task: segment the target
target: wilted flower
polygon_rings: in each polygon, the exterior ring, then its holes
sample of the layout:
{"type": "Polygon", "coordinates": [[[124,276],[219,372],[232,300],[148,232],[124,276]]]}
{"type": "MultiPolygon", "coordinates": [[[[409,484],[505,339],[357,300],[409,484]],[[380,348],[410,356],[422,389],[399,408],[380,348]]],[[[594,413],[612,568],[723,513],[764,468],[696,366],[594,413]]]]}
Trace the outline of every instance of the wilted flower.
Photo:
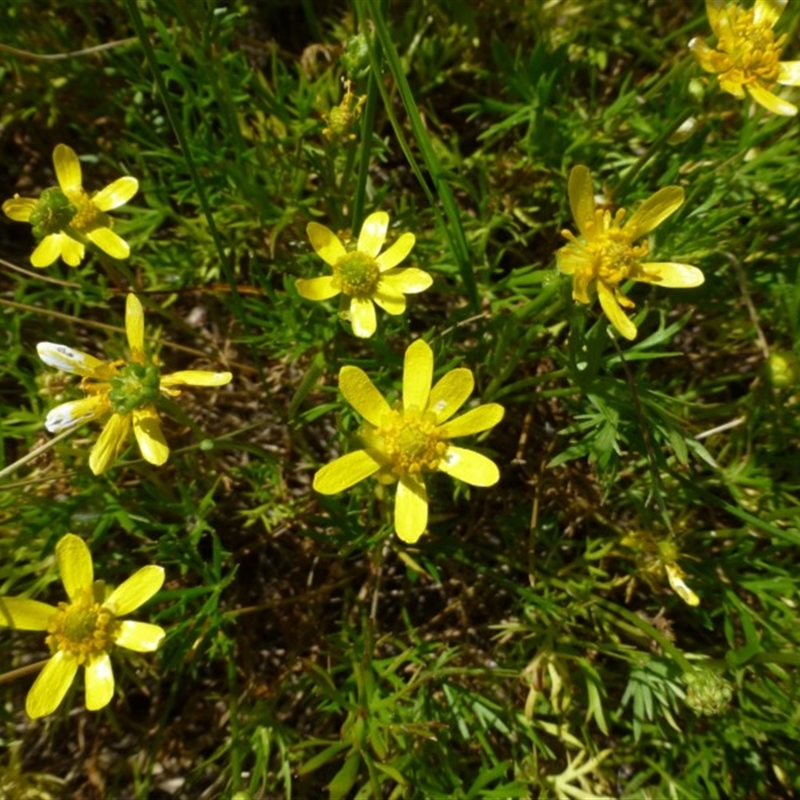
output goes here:
{"type": "Polygon", "coordinates": [[[87,239],[92,242],[109,255],[120,260],[129,256],[129,248],[126,242],[111,230],[112,220],[106,212],[125,204],[138,191],[138,180],[129,176],[122,177],[90,197],[82,186],[82,176],[80,163],[74,151],[66,145],[60,144],[54,148],[53,159],[59,186],[43,190],[39,200],[17,196],[4,202],[2,207],[5,214],[15,221],[31,222],[35,236],[39,242],[30,259],[34,267],[47,267],[60,256],[69,266],[78,266],[83,258],[87,239]]]}
{"type": "Polygon", "coordinates": [[[573,276],[573,299],[585,304],[591,303],[590,293],[596,290],[603,310],[614,327],[627,339],[634,339],[638,331],[621,307],[632,308],[636,305],[621,292],[620,284],[626,280],[654,283],[667,288],[683,288],[696,287],[704,282],[703,272],[693,266],[676,262],[655,262],[645,261],[649,251],[648,243],[633,244],[636,240],[648,234],[678,209],[684,201],[684,190],[677,186],[669,186],[659,190],[640,205],[623,226],[626,211],[620,208],[613,216],[611,210],[596,207],[589,169],[579,164],[571,170],[568,183],[569,202],[580,237],[565,229],[561,234],[570,242],[556,252],[559,271],[573,276]]]}
{"type": "Polygon", "coordinates": [[[498,467],[487,456],[450,444],[451,439],[488,430],[500,422],[504,413],[503,407],[494,403],[479,406],[454,419],[450,419],[467,399],[475,386],[471,370],[460,368],[449,371],[431,388],[433,369],[433,352],[423,340],[418,340],[406,349],[403,374],[402,401],[391,407],[365,373],[357,367],[345,366],[339,372],[339,386],[345,398],[366,421],[358,433],[365,448],[340,457],[317,472],[312,486],[321,494],[335,494],[372,475],[384,483],[398,482],[394,518],[396,532],[404,542],[415,543],[427,527],[428,502],[423,473],[430,471],[441,471],[475,486],[491,486],[499,480],[498,467]]]}
{"type": "Polygon", "coordinates": [[[37,345],[38,356],[48,365],[69,373],[81,375],[86,397],[57,406],[48,413],[45,423],[47,430],[54,433],[90,420],[110,416],[90,455],[89,464],[94,474],[100,474],[109,468],[126,443],[132,426],[143,459],[157,466],[164,464],[169,456],[169,448],[164,438],[155,404],[161,394],[170,397],[179,396],[181,386],[220,386],[231,382],[232,373],[191,370],[161,375],[157,361],[145,352],[143,308],[137,297],[129,293],[126,304],[126,330],[130,353],[130,361],[121,360],[108,363],[63,345],[44,342],[37,345]]]}
{"type": "Polygon", "coordinates": [[[52,713],[60,705],[80,666],[85,667],[85,696],[87,709],[94,711],[105,707],[113,697],[114,679],[109,653],[116,646],[139,652],[155,651],[165,636],[164,630],[157,625],[120,619],[149,600],[163,586],[164,570],[156,565],[143,567],[111,592],[102,581],[95,581],[91,556],[87,545],[77,536],[68,533],[56,545],[56,560],[69,601],[55,607],[39,601],[20,597],[0,597],[0,625],[20,630],[48,631],[47,642],[52,655],[33,685],[26,699],[26,711],[32,719],[52,713]]]}

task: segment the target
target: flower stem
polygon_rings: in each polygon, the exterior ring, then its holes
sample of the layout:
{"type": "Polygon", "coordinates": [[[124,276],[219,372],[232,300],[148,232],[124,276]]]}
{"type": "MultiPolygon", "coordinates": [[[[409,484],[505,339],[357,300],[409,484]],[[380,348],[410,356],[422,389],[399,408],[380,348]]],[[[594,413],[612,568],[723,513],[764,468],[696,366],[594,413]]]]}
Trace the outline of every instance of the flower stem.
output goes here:
{"type": "Polygon", "coordinates": [[[39,671],[48,663],[49,659],[46,659],[0,674],[0,684],[9,683],[18,679],[39,671]]]}
{"type": "Polygon", "coordinates": [[[32,450],[24,456],[0,471],[0,479],[1,479],[17,470],[18,468],[35,459],[40,455],[45,452],[70,435],[80,425],[75,425],[65,430],[42,445],[32,450]]]}

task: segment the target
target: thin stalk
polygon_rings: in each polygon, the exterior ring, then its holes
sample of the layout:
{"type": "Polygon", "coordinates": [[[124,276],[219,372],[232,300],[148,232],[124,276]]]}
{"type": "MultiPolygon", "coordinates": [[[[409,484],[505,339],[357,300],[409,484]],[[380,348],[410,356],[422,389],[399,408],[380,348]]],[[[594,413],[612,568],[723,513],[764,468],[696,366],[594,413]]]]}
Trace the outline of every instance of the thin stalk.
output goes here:
{"type": "Polygon", "coordinates": [[[197,193],[199,203],[208,225],[226,280],[230,286],[234,312],[246,329],[247,325],[242,301],[235,284],[235,278],[229,262],[198,170],[195,163],[179,117],[175,110],[159,67],[155,52],[151,43],[140,12],[135,0],[123,0],[125,6],[133,27],[141,44],[167,115],[184,156],[191,179],[197,193]]]}

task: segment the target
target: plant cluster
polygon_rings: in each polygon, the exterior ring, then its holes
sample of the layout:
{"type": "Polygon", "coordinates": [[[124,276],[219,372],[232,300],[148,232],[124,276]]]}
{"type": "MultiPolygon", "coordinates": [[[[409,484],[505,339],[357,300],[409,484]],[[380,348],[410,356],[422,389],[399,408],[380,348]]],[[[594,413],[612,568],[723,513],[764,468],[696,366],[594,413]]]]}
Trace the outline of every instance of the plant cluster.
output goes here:
{"type": "Polygon", "coordinates": [[[0,141],[5,157],[0,300],[7,354],[1,367],[0,645],[6,660],[3,718],[9,750],[0,773],[0,796],[438,798],[756,798],[800,793],[793,698],[799,655],[797,404],[800,397],[800,174],[795,94],[800,11],[785,0],[682,0],[666,9],[633,0],[512,3],[504,0],[257,4],[132,0],[110,5],[47,0],[43,23],[24,0],[11,0],[0,13],[2,72],[9,90],[0,102],[0,141]]]}

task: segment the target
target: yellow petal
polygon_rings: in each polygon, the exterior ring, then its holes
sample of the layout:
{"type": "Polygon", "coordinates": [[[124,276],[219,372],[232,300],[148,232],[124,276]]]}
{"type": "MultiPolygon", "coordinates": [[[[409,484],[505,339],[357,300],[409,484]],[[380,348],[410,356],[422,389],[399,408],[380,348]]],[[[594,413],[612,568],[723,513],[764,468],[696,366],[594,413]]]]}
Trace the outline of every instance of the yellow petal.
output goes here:
{"type": "Polygon", "coordinates": [[[112,464],[126,443],[130,429],[131,421],[131,415],[113,414],[108,421],[93,448],[90,455],[89,465],[94,475],[99,475],[106,471],[112,464]]]}
{"type": "Polygon", "coordinates": [[[756,0],[754,7],[754,22],[757,26],[762,22],[764,22],[773,28],[787,5],[787,0],[756,0]]]}
{"type": "Polygon", "coordinates": [[[398,291],[407,294],[413,294],[422,292],[431,286],[433,282],[432,277],[426,272],[417,268],[406,268],[384,273],[381,278],[381,284],[388,284],[398,291]]]}
{"type": "Polygon", "coordinates": [[[679,597],[689,605],[694,607],[700,605],[700,599],[688,586],[684,580],[685,576],[682,570],[675,563],[668,563],[664,565],[670,585],[679,597]]]}
{"type": "Polygon", "coordinates": [[[444,457],[440,462],[438,469],[443,472],[472,485],[484,487],[491,486],[497,483],[499,479],[499,470],[495,463],[487,457],[474,451],[450,445],[447,450],[444,457]]]}
{"type": "Polygon", "coordinates": [[[446,373],[433,387],[428,398],[427,409],[435,415],[437,426],[450,418],[463,404],[472,393],[474,386],[474,380],[472,372],[465,368],[457,368],[446,373]]]}
{"type": "Polygon", "coordinates": [[[374,302],[389,314],[394,315],[399,315],[405,312],[406,308],[406,299],[403,294],[390,284],[381,280],[376,288],[373,298],[374,302]]]}
{"type": "Polygon", "coordinates": [[[702,37],[696,37],[689,41],[689,47],[701,68],[707,72],[716,74],[724,72],[731,67],[730,57],[725,53],[719,52],[708,45],[702,37]]]}
{"type": "Polygon", "coordinates": [[[152,624],[126,620],[119,623],[114,637],[115,645],[137,652],[153,652],[159,647],[165,636],[165,630],[159,626],[152,624]]]}
{"type": "Polygon", "coordinates": [[[376,262],[381,272],[394,268],[406,258],[412,249],[415,243],[415,236],[411,233],[404,233],[383,253],[376,258],[376,262]]]}
{"type": "Polygon", "coordinates": [[[591,251],[589,249],[572,244],[568,244],[556,251],[557,269],[562,273],[568,275],[578,275],[592,272],[593,258],[591,251]]]}
{"type": "Polygon", "coordinates": [[[26,712],[31,719],[36,719],[54,712],[62,701],[76,675],[78,668],[78,660],[62,650],[53,655],[44,667],[31,688],[26,699],[26,712]]]}
{"type": "Polygon", "coordinates": [[[632,276],[634,280],[654,283],[665,288],[690,288],[702,285],[705,279],[702,271],[694,266],[675,262],[650,262],[641,264],[641,269],[644,274],[638,273],[632,276]]]}
{"type": "Polygon", "coordinates": [[[57,179],[62,190],[66,193],[80,189],[82,184],[81,166],[76,154],[69,146],[63,144],[59,144],[54,148],[53,158],[57,179]]]}
{"type": "Polygon", "coordinates": [[[727,73],[718,76],[720,87],[725,91],[740,99],[744,99],[746,96],[743,86],[741,75],[741,71],[730,72],[730,77],[727,73]]]}
{"type": "Polygon", "coordinates": [[[501,405],[494,403],[489,403],[475,408],[439,427],[438,433],[448,439],[481,432],[490,429],[499,423],[503,418],[505,409],[501,405]]]}
{"type": "Polygon", "coordinates": [[[771,112],[783,116],[792,116],[796,115],[798,110],[796,106],[789,102],[779,97],[756,83],[746,85],[747,90],[754,100],[771,112]]]}
{"type": "Polygon", "coordinates": [[[108,409],[108,395],[100,394],[61,404],[50,411],[45,418],[45,428],[51,433],[58,433],[63,430],[73,427],[104,415],[108,409]]]}
{"type": "Polygon", "coordinates": [[[363,418],[376,427],[380,426],[385,418],[391,411],[390,406],[363,370],[353,366],[343,366],[339,374],[339,388],[347,401],[363,418]]]}
{"type": "Polygon", "coordinates": [[[383,465],[365,450],[358,450],[340,457],[322,468],[314,475],[313,488],[318,492],[325,495],[331,495],[347,489],[378,471],[383,465]]]}
{"type": "Polygon", "coordinates": [[[31,263],[34,267],[41,268],[49,266],[61,255],[62,247],[63,234],[58,233],[45,236],[34,250],[31,256],[31,263]]]}
{"type": "Polygon", "coordinates": [[[792,61],[790,62],[779,62],[779,70],[778,83],[785,85],[800,86],[800,61],[792,61]]]}
{"type": "Polygon", "coordinates": [[[114,209],[126,203],[135,195],[138,190],[138,180],[130,176],[125,176],[118,179],[108,186],[96,193],[92,198],[93,204],[99,209],[104,212],[114,209]]]}
{"type": "Polygon", "coordinates": [[[624,229],[626,234],[633,240],[650,232],[676,211],[683,204],[685,197],[684,189],[677,186],[669,186],[661,189],[645,200],[641,204],[633,214],[624,229]]]}
{"type": "Polygon", "coordinates": [[[163,434],[159,418],[156,409],[151,406],[133,410],[133,423],[134,433],[142,456],[147,462],[160,467],[167,461],[170,451],[163,434]]]}
{"type": "Polygon", "coordinates": [[[111,610],[116,617],[125,616],[145,603],[162,588],[164,580],[164,569],[158,566],[150,565],[140,569],[115,589],[108,597],[103,605],[111,610]]]}
{"type": "Polygon", "coordinates": [[[327,263],[333,267],[346,253],[345,247],[332,231],[326,227],[315,222],[310,222],[307,226],[306,230],[311,244],[316,253],[327,263]]]}
{"type": "Polygon", "coordinates": [[[372,299],[366,298],[352,297],[349,310],[353,333],[360,338],[368,338],[374,334],[377,326],[375,309],[372,299]]]}
{"type": "Polygon", "coordinates": [[[727,14],[725,14],[727,4],[727,0],[706,0],[706,10],[710,25],[715,35],[719,38],[722,28],[723,15],[727,21],[727,14]]]}
{"type": "Polygon", "coordinates": [[[161,376],[160,381],[160,387],[167,387],[189,385],[194,386],[215,387],[228,384],[232,379],[232,373],[228,372],[217,372],[202,370],[185,370],[161,376]]]}
{"type": "Polygon", "coordinates": [[[37,346],[37,352],[40,358],[45,364],[61,371],[82,376],[94,376],[97,371],[102,369],[106,366],[104,362],[85,353],[60,344],[47,342],[40,342],[37,346]]]}
{"type": "Polygon", "coordinates": [[[85,676],[85,690],[86,708],[90,711],[96,711],[107,706],[113,697],[114,689],[114,677],[110,658],[108,654],[103,654],[90,657],[86,665],[85,676]]]}
{"type": "Polygon", "coordinates": [[[598,281],[598,294],[602,308],[607,317],[613,326],[621,335],[627,339],[632,340],[636,337],[637,330],[634,324],[622,310],[613,291],[608,288],[604,282],[598,281]]]}
{"type": "Polygon", "coordinates": [[[72,534],[66,534],[57,543],[55,552],[59,573],[66,592],[70,600],[74,600],[79,593],[92,585],[94,579],[91,555],[88,547],[82,539],[72,534]]]}
{"type": "Polygon", "coordinates": [[[126,300],[126,310],[125,323],[128,343],[135,361],[144,354],[144,322],[143,309],[141,303],[133,293],[128,293],[126,300]]]}
{"type": "Polygon", "coordinates": [[[415,407],[421,411],[425,410],[428,405],[433,372],[433,353],[429,345],[423,339],[418,339],[407,348],[404,359],[402,396],[403,394],[403,409],[408,410],[415,407]]]}
{"type": "Polygon", "coordinates": [[[104,227],[91,231],[86,234],[87,238],[111,257],[122,260],[128,258],[130,253],[130,249],[126,241],[115,233],[110,228],[104,227]]]}
{"type": "Polygon", "coordinates": [[[0,625],[19,630],[40,631],[47,630],[50,618],[57,612],[56,608],[45,603],[26,598],[10,597],[0,597],[0,625]]]}
{"type": "Polygon", "coordinates": [[[357,247],[358,251],[369,255],[373,258],[377,256],[385,241],[389,220],[388,214],[384,212],[375,212],[367,217],[363,224],[359,235],[357,247]]]}
{"type": "Polygon", "coordinates": [[[298,279],[295,283],[298,292],[303,298],[316,301],[323,301],[339,295],[341,290],[338,282],[334,282],[333,276],[324,276],[310,279],[298,279]]]}
{"type": "Polygon", "coordinates": [[[576,165],[571,170],[568,181],[568,196],[573,217],[580,232],[587,239],[590,231],[590,225],[595,219],[595,203],[590,169],[582,165],[576,165]]]}
{"type": "Polygon", "coordinates": [[[396,532],[401,540],[410,544],[416,543],[426,529],[428,521],[428,500],[426,488],[423,482],[416,477],[406,476],[399,480],[397,489],[394,518],[396,532]]]}
{"type": "Polygon", "coordinates": [[[22,198],[15,194],[15,197],[4,202],[2,208],[3,212],[10,218],[15,221],[22,222],[28,222],[32,213],[35,209],[38,201],[31,198],[22,198]]]}
{"type": "Polygon", "coordinates": [[[79,266],[85,254],[85,247],[82,243],[75,240],[66,234],[62,234],[60,239],[61,247],[61,256],[65,263],[73,267],[79,266]]]}

